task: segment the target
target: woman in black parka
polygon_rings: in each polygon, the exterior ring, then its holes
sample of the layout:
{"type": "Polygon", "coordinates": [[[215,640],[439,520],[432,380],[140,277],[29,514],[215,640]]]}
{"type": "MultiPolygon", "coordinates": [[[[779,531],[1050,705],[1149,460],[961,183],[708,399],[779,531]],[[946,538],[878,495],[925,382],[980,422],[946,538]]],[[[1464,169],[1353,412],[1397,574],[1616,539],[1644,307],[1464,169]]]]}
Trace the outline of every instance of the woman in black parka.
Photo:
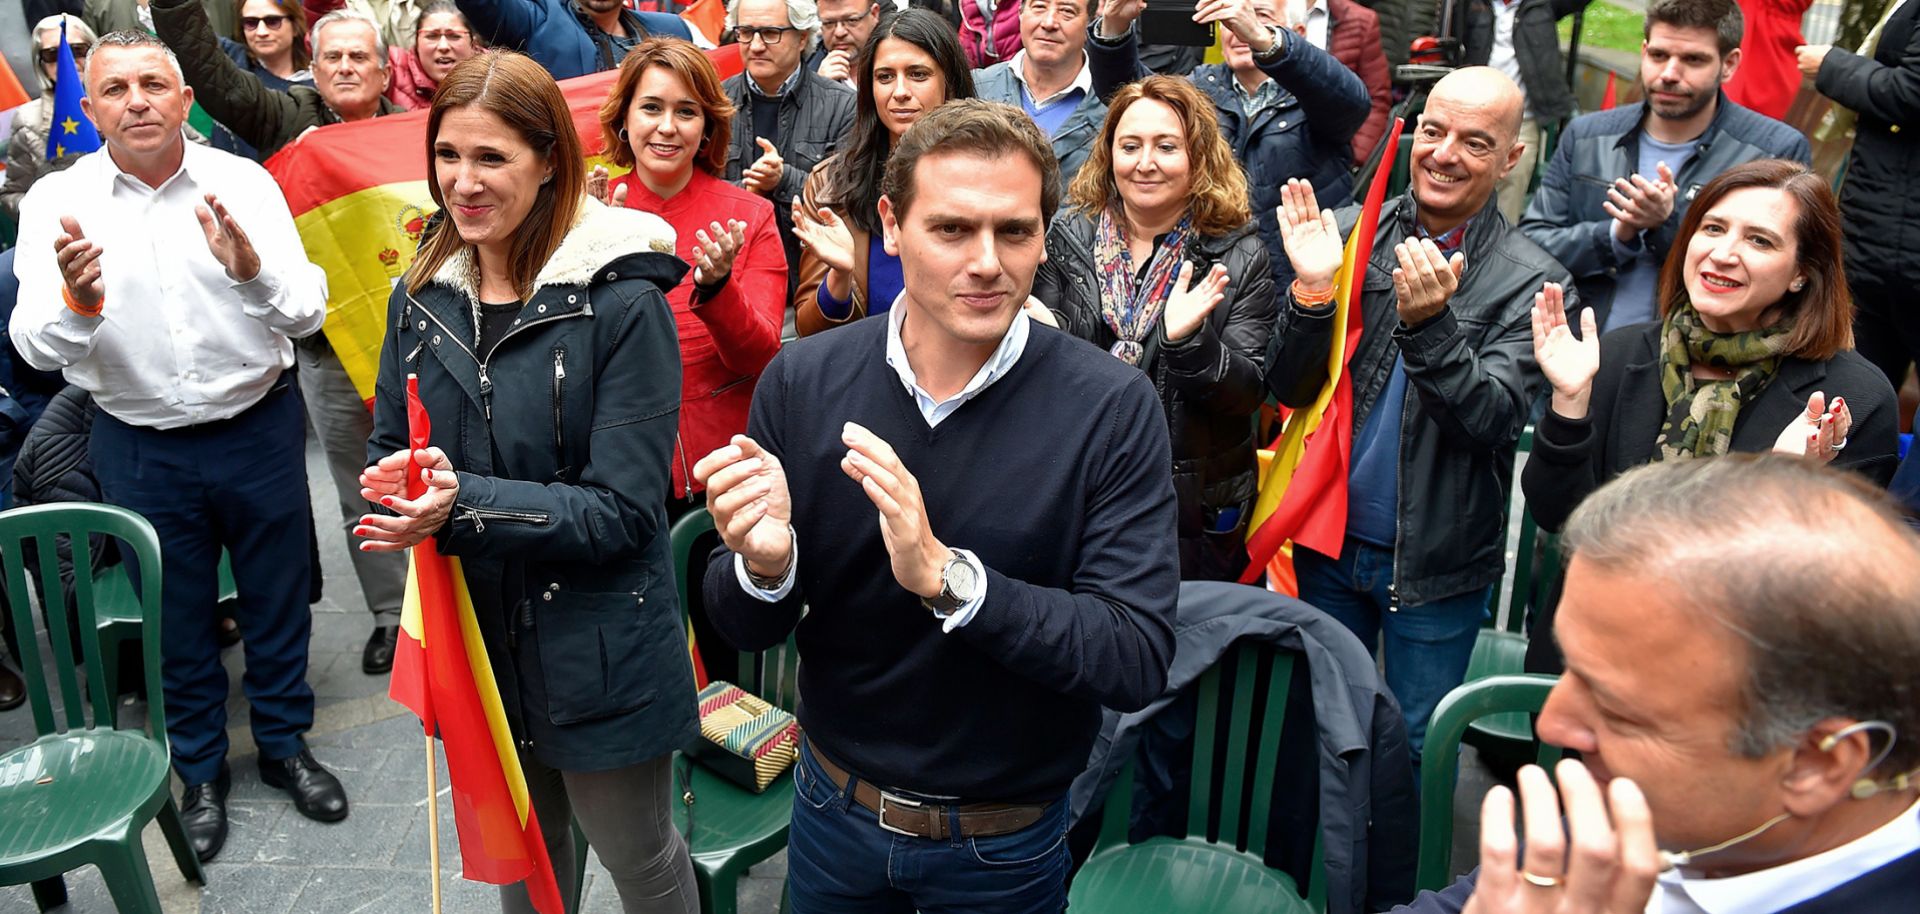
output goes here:
{"type": "Polygon", "coordinates": [[[1182,580],[1234,580],[1246,565],[1245,532],[1258,479],[1252,417],[1266,397],[1260,378],[1277,307],[1269,256],[1248,210],[1246,178],[1218,128],[1213,105],[1194,85],[1181,77],[1151,76],[1115,93],[1093,151],[1068,191],[1074,206],[1057,214],[1047,234],[1048,257],[1035,279],[1034,296],[1056,314],[1060,327],[1145,370],[1157,387],[1171,426],[1182,580]]]}
{"type": "MultiPolygon", "coordinates": [[[[672,231],[655,216],[587,199],[582,149],[564,98],[548,72],[523,55],[492,51],[456,65],[436,94],[427,125],[432,195],[446,217],[429,235],[390,304],[363,495],[394,512],[369,514],[356,529],[366,549],[403,549],[432,535],[442,553],[460,558],[540,825],[564,894],[574,872],[570,822],[574,817],[611,872],[626,912],[692,913],[699,903],[687,848],[671,823],[671,754],[696,734],[696,695],[677,603],[664,509],[679,400],[680,363],[674,320],[663,295],[687,269],[673,254],[672,231]],[[432,426],[431,447],[415,454],[429,481],[425,495],[405,501],[408,374],[414,374],[432,426]]],[[[524,889],[503,887],[504,910],[531,911],[524,889]]]]}

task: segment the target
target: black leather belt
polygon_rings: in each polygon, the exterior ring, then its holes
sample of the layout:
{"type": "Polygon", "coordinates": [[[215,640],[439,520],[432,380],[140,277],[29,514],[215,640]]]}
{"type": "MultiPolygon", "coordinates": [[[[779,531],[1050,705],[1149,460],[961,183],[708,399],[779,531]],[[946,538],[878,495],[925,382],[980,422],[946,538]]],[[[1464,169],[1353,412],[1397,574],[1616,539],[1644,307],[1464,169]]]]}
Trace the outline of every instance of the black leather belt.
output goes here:
{"type": "MultiPolygon", "coordinates": [[[[949,817],[957,818],[961,837],[985,837],[1010,834],[1031,826],[1045,814],[1049,804],[1029,805],[983,803],[947,806],[904,797],[876,787],[864,781],[856,781],[853,792],[854,802],[874,814],[881,829],[904,835],[940,840],[949,838],[949,817]]],[[[845,789],[851,775],[823,755],[816,746],[809,744],[812,756],[837,789],[845,789]]]]}

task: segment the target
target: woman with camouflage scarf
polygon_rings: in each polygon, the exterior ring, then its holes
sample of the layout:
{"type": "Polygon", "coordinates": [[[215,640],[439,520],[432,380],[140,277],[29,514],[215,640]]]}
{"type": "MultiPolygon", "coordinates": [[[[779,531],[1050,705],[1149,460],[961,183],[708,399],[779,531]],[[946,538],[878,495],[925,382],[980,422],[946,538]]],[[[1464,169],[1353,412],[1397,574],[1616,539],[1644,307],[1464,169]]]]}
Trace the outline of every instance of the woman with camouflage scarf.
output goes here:
{"type": "Polygon", "coordinates": [[[1553,392],[1521,482],[1529,505],[1543,529],[1556,530],[1585,496],[1616,475],[1650,461],[1709,457],[1732,452],[1774,451],[1854,469],[1884,485],[1897,465],[1896,396],[1879,371],[1853,350],[1850,301],[1843,273],[1839,211],[1826,181],[1796,163],[1765,159],[1728,170],[1701,190],[1683,221],[1659,279],[1662,320],[1597,335],[1590,308],[1581,314],[1582,333],[1574,335],[1561,304],[1561,291],[1550,283],[1537,297],[1532,319],[1536,356],[1553,392]]]}

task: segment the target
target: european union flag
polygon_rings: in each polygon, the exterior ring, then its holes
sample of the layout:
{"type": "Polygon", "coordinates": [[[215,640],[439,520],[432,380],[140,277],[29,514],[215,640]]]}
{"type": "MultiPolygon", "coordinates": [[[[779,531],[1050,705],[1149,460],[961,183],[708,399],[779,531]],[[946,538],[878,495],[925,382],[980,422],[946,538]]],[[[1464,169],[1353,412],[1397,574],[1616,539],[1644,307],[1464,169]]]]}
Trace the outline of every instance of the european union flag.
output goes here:
{"type": "Polygon", "coordinates": [[[55,78],[54,99],[46,156],[50,162],[66,156],[96,151],[102,143],[94,125],[83,111],[81,102],[85,89],[66,35],[65,20],[63,16],[55,78]]]}

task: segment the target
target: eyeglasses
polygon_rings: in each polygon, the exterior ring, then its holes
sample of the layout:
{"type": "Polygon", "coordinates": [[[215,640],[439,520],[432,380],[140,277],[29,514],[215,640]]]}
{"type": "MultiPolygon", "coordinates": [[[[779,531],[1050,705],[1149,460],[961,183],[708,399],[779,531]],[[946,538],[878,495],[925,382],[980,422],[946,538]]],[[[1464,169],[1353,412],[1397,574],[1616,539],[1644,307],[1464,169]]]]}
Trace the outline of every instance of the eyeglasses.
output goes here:
{"type": "Polygon", "coordinates": [[[799,30],[792,27],[761,27],[737,26],[734,31],[737,41],[742,45],[750,45],[756,37],[763,42],[765,46],[772,47],[780,44],[786,33],[799,30]]]}
{"type": "Polygon", "coordinates": [[[466,42],[470,37],[471,33],[466,30],[449,30],[422,31],[417,33],[418,39],[426,44],[433,45],[442,42],[452,45],[456,45],[466,42]]]}
{"type": "MultiPolygon", "coordinates": [[[[50,66],[58,64],[59,51],[57,46],[38,49],[38,59],[41,64],[50,66]]],[[[76,61],[86,58],[90,52],[91,44],[83,42],[69,43],[76,61]]]]}
{"type": "Polygon", "coordinates": [[[868,19],[871,14],[871,8],[869,11],[832,19],[822,18],[819,23],[822,31],[851,30],[860,23],[868,19]]]}
{"type": "Polygon", "coordinates": [[[276,14],[258,17],[244,16],[240,19],[243,32],[252,32],[264,24],[269,31],[277,31],[285,25],[290,17],[276,14]]]}

